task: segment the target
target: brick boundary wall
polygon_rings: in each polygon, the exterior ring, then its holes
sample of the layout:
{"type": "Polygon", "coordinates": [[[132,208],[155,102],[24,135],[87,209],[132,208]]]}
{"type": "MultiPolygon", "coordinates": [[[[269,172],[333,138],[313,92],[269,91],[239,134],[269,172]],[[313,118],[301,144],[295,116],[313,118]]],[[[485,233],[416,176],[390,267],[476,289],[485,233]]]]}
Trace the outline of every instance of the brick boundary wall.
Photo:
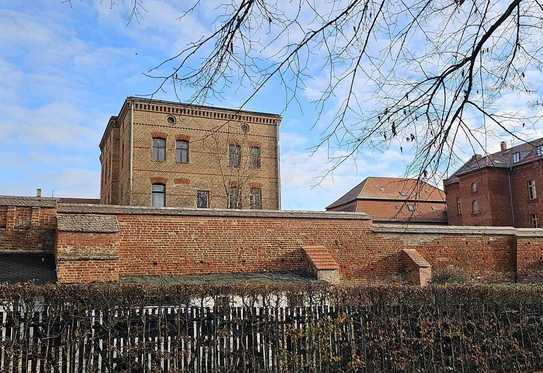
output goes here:
{"type": "Polygon", "coordinates": [[[19,197],[12,197],[0,196],[0,254],[14,254],[18,253],[31,254],[52,254],[54,249],[54,235],[56,228],[56,213],[57,203],[55,199],[49,198],[19,197]]]}
{"type": "Polygon", "coordinates": [[[400,225],[375,224],[373,228],[376,237],[376,241],[385,247],[392,246],[408,249],[416,249],[432,266],[432,272],[452,266],[463,270],[470,278],[485,282],[538,282],[543,281],[543,229],[503,227],[413,225],[406,224],[400,225]]]}
{"type": "MultiPolygon", "coordinates": [[[[370,232],[371,220],[366,214],[346,213],[296,212],[264,210],[209,210],[187,209],[161,209],[130,207],[63,205],[59,207],[59,216],[84,213],[98,215],[116,216],[119,225],[118,248],[118,277],[200,274],[234,272],[288,272],[307,273],[308,269],[303,255],[302,246],[319,244],[327,247],[340,256],[348,252],[340,248],[355,246],[363,236],[370,232]]],[[[65,246],[64,233],[59,230],[57,247],[65,246]]],[[[355,270],[347,263],[344,269],[346,273],[355,270]]]]}
{"type": "Polygon", "coordinates": [[[433,273],[450,266],[460,268],[472,279],[489,282],[518,281],[543,281],[543,229],[518,229],[506,227],[463,227],[409,224],[375,224],[363,213],[244,210],[164,209],[56,203],[35,204],[27,202],[16,206],[12,202],[8,205],[0,198],[0,219],[5,225],[0,231],[0,249],[22,253],[55,252],[57,277],[60,282],[116,281],[124,277],[157,276],[237,272],[310,272],[303,255],[303,246],[324,246],[338,264],[341,278],[371,282],[405,282],[407,269],[402,251],[414,249],[430,264],[433,273]],[[14,211],[19,215],[28,221],[30,216],[30,225],[24,230],[14,230],[14,211]]]}

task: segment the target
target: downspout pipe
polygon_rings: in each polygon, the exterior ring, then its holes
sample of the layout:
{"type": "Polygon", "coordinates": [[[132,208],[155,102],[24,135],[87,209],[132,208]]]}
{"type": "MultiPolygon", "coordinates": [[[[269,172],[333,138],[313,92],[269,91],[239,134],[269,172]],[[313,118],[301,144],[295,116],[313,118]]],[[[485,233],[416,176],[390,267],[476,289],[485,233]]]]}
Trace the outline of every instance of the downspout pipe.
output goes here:
{"type": "Polygon", "coordinates": [[[515,228],[516,225],[515,218],[514,206],[513,203],[512,184],[511,178],[512,170],[513,170],[511,166],[508,170],[508,178],[509,190],[510,206],[511,210],[512,224],[515,228]]]}
{"type": "Polygon", "coordinates": [[[277,152],[276,156],[277,160],[277,165],[276,169],[277,175],[277,193],[278,209],[281,210],[281,183],[280,162],[280,130],[281,120],[278,120],[278,121],[275,127],[276,129],[276,148],[277,152]]]}
{"type": "Polygon", "coordinates": [[[129,159],[129,164],[130,162],[129,171],[129,205],[132,205],[133,183],[133,145],[134,139],[133,132],[133,119],[134,117],[133,112],[134,108],[133,101],[129,101],[130,109],[130,145],[129,152],[130,150],[129,159]]]}

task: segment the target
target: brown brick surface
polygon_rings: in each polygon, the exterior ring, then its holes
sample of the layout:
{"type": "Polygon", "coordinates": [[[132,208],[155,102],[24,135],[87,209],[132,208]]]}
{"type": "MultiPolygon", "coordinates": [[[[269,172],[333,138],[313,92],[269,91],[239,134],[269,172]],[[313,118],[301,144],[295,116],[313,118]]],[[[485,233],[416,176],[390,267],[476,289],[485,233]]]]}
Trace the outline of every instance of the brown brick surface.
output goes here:
{"type": "Polygon", "coordinates": [[[508,168],[498,168],[486,167],[455,177],[453,181],[446,182],[445,187],[447,202],[448,221],[450,225],[463,225],[532,227],[531,215],[536,214],[539,218],[539,227],[543,226],[543,204],[541,196],[543,192],[543,159],[535,159],[535,160],[508,168]],[[534,180],[538,194],[536,200],[530,200],[528,196],[528,180],[534,180]],[[479,200],[481,213],[477,214],[472,214],[471,205],[474,199],[479,200]],[[462,216],[457,215],[457,197],[462,201],[462,216]],[[479,183],[478,192],[471,191],[471,185],[475,182],[479,183]]]}
{"type": "Polygon", "coordinates": [[[114,281],[123,276],[153,276],[240,272],[309,272],[309,268],[303,254],[303,246],[323,246],[339,267],[340,276],[347,279],[401,281],[405,268],[401,250],[416,250],[435,270],[452,266],[460,268],[471,278],[481,281],[543,281],[543,235],[542,230],[489,227],[469,227],[375,224],[363,214],[336,212],[331,213],[240,210],[162,209],[98,205],[58,204],[60,216],[73,215],[68,221],[77,226],[69,231],[56,229],[56,209],[44,207],[5,206],[5,227],[0,228],[0,250],[11,253],[51,252],[54,240],[50,235],[56,231],[56,262],[58,280],[64,282],[114,281]],[[113,216],[117,222],[119,229],[110,229],[113,216]],[[92,229],[79,229],[82,222],[86,228],[90,220],[92,229]]]}
{"type": "Polygon", "coordinates": [[[141,206],[149,206],[151,202],[151,184],[159,178],[166,186],[166,206],[171,207],[196,207],[196,194],[198,190],[210,191],[210,208],[227,208],[227,188],[233,181],[242,188],[242,208],[249,208],[249,183],[259,183],[262,189],[262,203],[264,209],[279,209],[279,187],[277,147],[277,128],[280,118],[276,115],[242,112],[212,108],[194,108],[189,105],[134,99],[128,99],[114,125],[109,123],[102,141],[102,203],[141,206]],[[151,156],[152,136],[166,138],[166,161],[152,161],[151,156]],[[189,139],[189,163],[177,163],[175,157],[175,139],[189,139]],[[231,142],[241,145],[242,158],[240,168],[230,168],[228,161],[228,146],[231,142]],[[261,169],[252,169],[249,164],[250,144],[261,146],[261,169]],[[130,167],[130,142],[131,120],[133,124],[133,163],[130,167]],[[168,122],[169,115],[177,118],[174,124],[168,122]],[[117,160],[113,149],[119,149],[119,159],[117,160]],[[248,125],[248,130],[245,134],[241,125],[248,125]],[[134,176],[130,187],[130,169],[134,176]],[[234,120],[229,118],[233,115],[238,115],[234,120]]]}

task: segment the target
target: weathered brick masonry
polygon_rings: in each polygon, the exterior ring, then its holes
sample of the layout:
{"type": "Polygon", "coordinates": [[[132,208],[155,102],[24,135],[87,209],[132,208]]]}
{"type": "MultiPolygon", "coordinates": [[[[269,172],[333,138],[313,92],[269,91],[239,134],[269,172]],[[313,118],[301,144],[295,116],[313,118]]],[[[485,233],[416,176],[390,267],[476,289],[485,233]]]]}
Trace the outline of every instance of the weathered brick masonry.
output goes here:
{"type": "Polygon", "coordinates": [[[374,224],[367,215],[359,213],[192,209],[163,209],[54,203],[48,200],[42,203],[25,201],[23,205],[4,200],[0,222],[6,221],[0,231],[0,246],[4,252],[55,252],[57,279],[62,282],[116,281],[128,276],[155,276],[234,272],[310,272],[302,247],[321,246],[327,249],[340,268],[342,278],[370,281],[397,281],[413,278],[404,274],[414,271],[413,263],[406,261],[404,249],[413,250],[432,266],[427,272],[433,272],[451,265],[463,269],[467,275],[482,281],[540,281],[543,277],[543,230],[500,227],[469,227],[374,224]],[[25,229],[16,229],[16,215],[26,222],[25,229]]]}
{"type": "MultiPolygon", "coordinates": [[[[119,225],[118,236],[103,232],[113,241],[117,240],[118,276],[176,275],[207,273],[276,271],[305,272],[309,270],[304,259],[303,247],[317,245],[327,248],[340,266],[340,273],[344,278],[372,281],[400,281],[407,269],[402,254],[402,249],[414,249],[431,264],[433,271],[452,266],[463,269],[467,275],[480,281],[514,281],[539,280],[543,272],[543,230],[488,227],[465,227],[373,224],[366,214],[348,213],[317,213],[309,212],[166,209],[101,206],[62,205],[58,208],[61,216],[86,213],[109,218],[115,216],[119,225]]],[[[60,232],[57,247],[64,246],[63,236],[60,232]]],[[[102,245],[109,250],[115,242],[102,245]]]]}
{"type": "Polygon", "coordinates": [[[54,233],[56,229],[56,209],[57,203],[55,199],[48,198],[18,197],[6,197],[0,196],[0,254],[11,254],[19,252],[37,254],[48,253],[52,253],[54,249],[54,233]]]}

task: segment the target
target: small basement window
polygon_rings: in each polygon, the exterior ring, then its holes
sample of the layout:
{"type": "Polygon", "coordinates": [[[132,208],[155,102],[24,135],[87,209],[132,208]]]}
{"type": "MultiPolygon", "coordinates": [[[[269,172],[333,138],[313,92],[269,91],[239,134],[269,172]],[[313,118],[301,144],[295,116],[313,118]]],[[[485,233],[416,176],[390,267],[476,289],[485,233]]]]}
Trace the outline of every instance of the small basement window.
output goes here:
{"type": "Polygon", "coordinates": [[[165,207],[166,203],[166,188],[164,184],[152,184],[152,207],[159,208],[165,207]]]}

